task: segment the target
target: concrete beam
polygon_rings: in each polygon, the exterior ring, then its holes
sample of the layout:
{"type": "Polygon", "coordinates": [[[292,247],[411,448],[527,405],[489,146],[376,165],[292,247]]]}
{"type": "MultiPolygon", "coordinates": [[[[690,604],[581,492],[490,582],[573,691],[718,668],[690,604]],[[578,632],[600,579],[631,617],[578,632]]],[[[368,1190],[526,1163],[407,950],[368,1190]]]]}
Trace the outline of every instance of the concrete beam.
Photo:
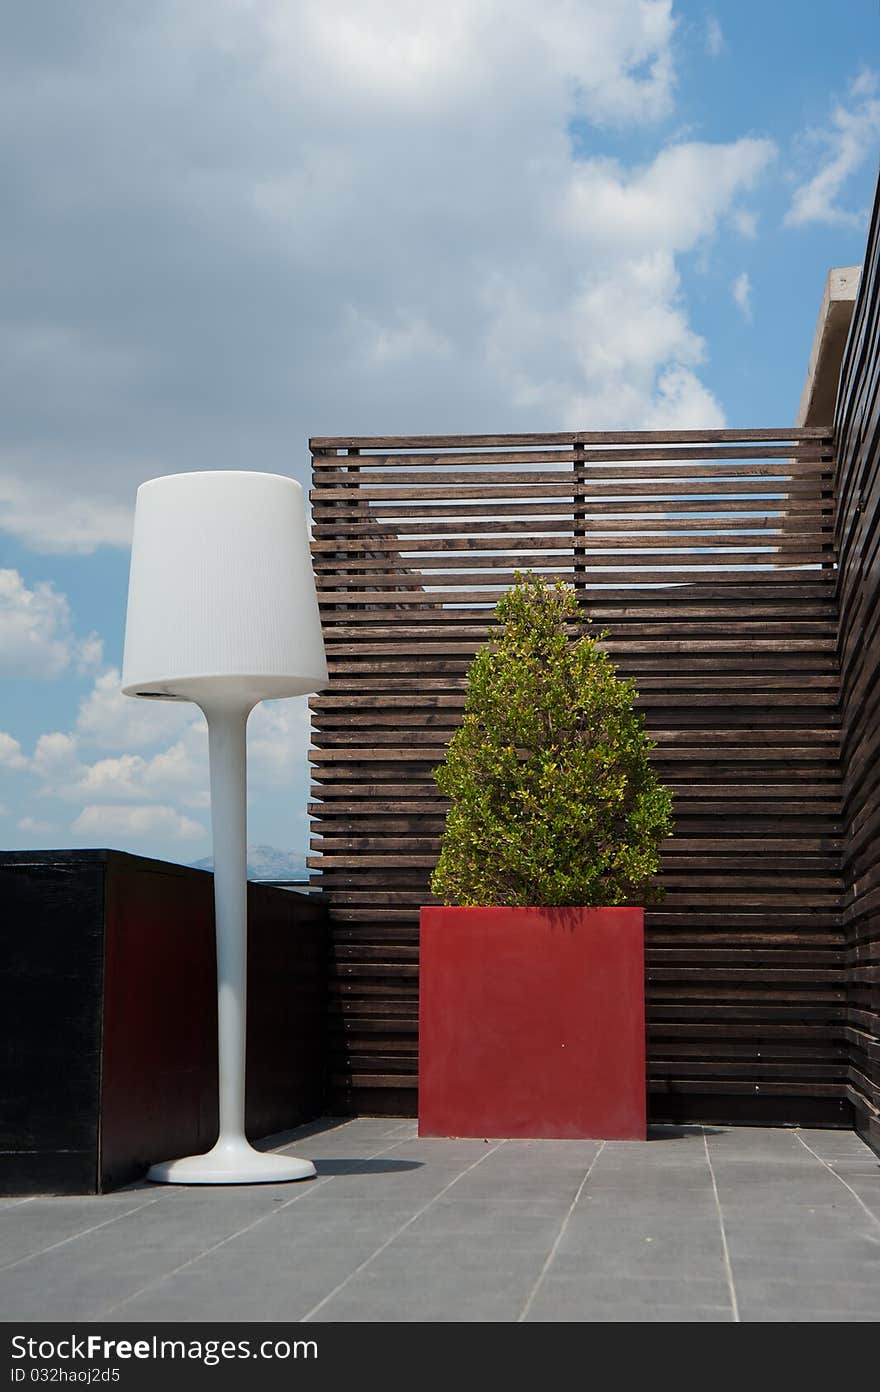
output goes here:
{"type": "Polygon", "coordinates": [[[833,422],[842,360],[861,272],[860,266],[831,269],[828,274],[816,327],[806,378],[801,397],[796,424],[800,426],[830,426],[833,422]]]}

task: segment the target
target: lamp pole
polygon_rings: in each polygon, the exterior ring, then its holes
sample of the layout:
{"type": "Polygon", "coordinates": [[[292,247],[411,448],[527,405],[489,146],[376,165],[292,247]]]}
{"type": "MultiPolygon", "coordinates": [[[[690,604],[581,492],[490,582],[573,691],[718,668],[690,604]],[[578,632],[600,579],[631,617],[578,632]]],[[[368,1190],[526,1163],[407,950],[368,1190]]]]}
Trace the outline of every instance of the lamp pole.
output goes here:
{"type": "Polygon", "coordinates": [[[218,702],[202,707],[208,723],[217,961],[218,1004],[219,1132],[217,1145],[221,1150],[233,1151],[244,1137],[247,973],[247,931],[246,725],[250,709],[218,702]]]}
{"type": "Polygon", "coordinates": [[[245,1135],[247,979],[247,856],[246,723],[255,703],[221,696],[199,703],[208,722],[217,967],[219,1113],[219,1136],[213,1148],[203,1155],[162,1162],[149,1168],[147,1177],[153,1181],[188,1184],[279,1182],[312,1177],[317,1173],[311,1161],[254,1150],[245,1135]]]}

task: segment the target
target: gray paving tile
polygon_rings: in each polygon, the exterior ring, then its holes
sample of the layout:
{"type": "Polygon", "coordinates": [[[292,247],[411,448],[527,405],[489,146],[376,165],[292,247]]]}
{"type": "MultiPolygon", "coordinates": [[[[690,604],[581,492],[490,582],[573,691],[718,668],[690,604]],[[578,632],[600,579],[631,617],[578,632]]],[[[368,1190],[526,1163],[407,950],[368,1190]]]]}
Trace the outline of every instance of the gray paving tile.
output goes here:
{"type": "Polygon", "coordinates": [[[334,1174],[330,1180],[335,1198],[348,1200],[355,1199],[367,1204],[389,1202],[397,1204],[408,1203],[413,1209],[418,1208],[439,1196],[457,1176],[458,1172],[426,1166],[417,1169],[394,1172],[388,1171],[365,1173],[348,1173],[334,1174]]]}
{"type": "Polygon", "coordinates": [[[713,1200],[698,1197],[689,1203],[678,1199],[672,1201],[661,1198],[632,1198],[583,1194],[573,1212],[571,1222],[576,1227],[587,1222],[605,1227],[612,1231],[634,1229],[646,1231],[679,1231],[686,1229],[717,1232],[719,1228],[717,1207],[713,1200]]]}
{"type": "Polygon", "coordinates": [[[388,1245],[371,1260],[369,1269],[373,1274],[396,1277],[404,1283],[443,1282],[447,1277],[459,1281],[463,1288],[479,1289],[481,1283],[502,1284],[515,1274],[534,1283],[544,1264],[548,1247],[541,1233],[520,1228],[517,1240],[498,1245],[479,1238],[460,1235],[451,1241],[441,1232],[418,1231],[415,1225],[388,1245]]]}
{"type": "Polygon", "coordinates": [[[872,1154],[864,1156],[858,1154],[848,1155],[841,1154],[828,1157],[825,1162],[834,1174],[845,1176],[849,1174],[854,1174],[866,1177],[874,1177],[880,1185],[880,1159],[872,1154]]]}
{"type": "MultiPolygon", "coordinates": [[[[236,1320],[299,1319],[336,1287],[346,1281],[361,1263],[375,1257],[370,1269],[404,1300],[415,1291],[437,1292],[438,1302],[455,1298],[457,1310],[469,1301],[480,1301],[489,1287],[495,1290],[494,1300],[509,1304],[527,1293],[543,1263],[546,1244],[538,1233],[521,1248],[512,1242],[499,1255],[485,1240],[451,1242],[446,1236],[414,1235],[412,1228],[374,1257],[377,1250],[401,1225],[381,1223],[375,1215],[364,1215],[360,1226],[341,1229],[337,1235],[320,1225],[306,1229],[278,1220],[272,1227],[244,1235],[205,1261],[173,1276],[129,1303],[123,1312],[131,1319],[169,1319],[174,1308],[188,1310],[187,1318],[225,1319],[234,1308],[236,1320]]],[[[348,1285],[362,1279],[358,1274],[348,1285]]]]}
{"type": "Polygon", "coordinates": [[[873,1285],[823,1281],[786,1281],[762,1279],[737,1287],[743,1321],[763,1321],[777,1319],[816,1319],[843,1318],[880,1320],[880,1287],[873,1285]]]}
{"type": "Polygon", "coordinates": [[[401,1282],[397,1272],[371,1271],[360,1274],[314,1316],[314,1323],[333,1321],[357,1322],[515,1322],[535,1279],[532,1270],[524,1270],[513,1275],[505,1270],[504,1282],[463,1279],[460,1272],[450,1269],[424,1273],[418,1281],[401,1282]]]}
{"type": "Polygon", "coordinates": [[[527,1321],[652,1319],[688,1319],[687,1311],[712,1310],[719,1319],[730,1322],[732,1311],[728,1287],[723,1275],[713,1279],[687,1279],[680,1276],[666,1279],[654,1279],[643,1276],[599,1276],[558,1271],[552,1268],[539,1286],[526,1317],[527,1321]]]}
{"type": "Polygon", "coordinates": [[[771,1166],[774,1173],[786,1170],[791,1173],[807,1174],[812,1173],[819,1175],[825,1172],[824,1167],[819,1159],[803,1146],[792,1142],[791,1148],[785,1150],[765,1151],[751,1151],[742,1149],[720,1150],[710,1148],[709,1157],[715,1171],[728,1169],[735,1175],[738,1166],[743,1168],[755,1164],[756,1160],[765,1159],[771,1166]]]}
{"type": "Polygon", "coordinates": [[[588,1167],[602,1148],[602,1142],[587,1140],[532,1140],[515,1138],[506,1140],[503,1145],[493,1152],[491,1163],[499,1168],[531,1165],[540,1168],[567,1166],[582,1170],[588,1167]]]}
{"type": "Polygon", "coordinates": [[[695,1130],[684,1135],[675,1131],[669,1132],[656,1129],[651,1132],[647,1141],[607,1141],[604,1146],[605,1157],[616,1156],[623,1160],[628,1159],[638,1163],[649,1153],[652,1160],[661,1159],[671,1162],[683,1163],[692,1156],[704,1155],[703,1131],[695,1130]]]}
{"type": "Polygon", "coordinates": [[[582,1194],[571,1214],[570,1227],[573,1233],[587,1228],[609,1234],[635,1232],[647,1233],[679,1232],[684,1229],[699,1232],[719,1233],[719,1222],[716,1204],[699,1196],[689,1204],[662,1202],[653,1199],[598,1197],[587,1192],[582,1194]]]}
{"type": "Polygon", "coordinates": [[[771,1131],[752,1132],[749,1128],[742,1128],[736,1132],[707,1138],[708,1151],[713,1164],[719,1159],[736,1157],[778,1159],[788,1158],[792,1159],[809,1158],[809,1154],[799,1142],[794,1132],[782,1131],[775,1137],[771,1131]]]}
{"type": "MultiPolygon", "coordinates": [[[[499,1142],[488,1142],[481,1139],[458,1139],[403,1137],[396,1142],[394,1153],[402,1158],[440,1165],[450,1166],[461,1168],[488,1155],[499,1142]]],[[[498,1149],[503,1149],[506,1143],[502,1142],[498,1149]]]]}
{"type": "Polygon", "coordinates": [[[855,1131],[850,1130],[802,1128],[795,1133],[820,1154],[844,1151],[849,1152],[861,1149],[873,1154],[870,1148],[855,1131]]]}
{"type": "Polygon", "coordinates": [[[553,1274],[561,1276],[602,1275],[614,1276],[687,1277],[691,1279],[720,1280],[725,1272],[723,1253],[719,1236],[696,1238],[689,1234],[666,1237],[647,1237],[622,1238],[616,1241],[588,1233],[575,1245],[566,1233],[553,1261],[553,1274]]]}
{"type": "Polygon", "coordinates": [[[580,1203],[584,1205],[606,1206],[610,1204],[615,1205],[622,1214],[642,1209],[649,1206],[656,1209],[666,1205],[677,1208],[691,1206],[696,1213],[705,1207],[716,1213],[717,1208],[714,1191],[710,1184],[705,1183],[702,1176],[696,1177],[689,1183],[677,1184],[668,1184],[654,1176],[648,1175],[643,1185],[628,1182],[621,1183],[592,1175],[582,1191],[580,1203]]]}
{"type": "Polygon", "coordinates": [[[880,1234],[866,1225],[837,1224],[833,1228],[824,1226],[819,1232],[803,1231],[797,1226],[778,1221],[771,1224],[751,1223],[747,1225],[724,1224],[731,1260],[769,1258],[793,1264],[852,1260],[860,1265],[880,1262],[880,1234]]]}
{"type": "Polygon", "coordinates": [[[139,1194],[134,1196],[38,1198],[27,1204],[4,1211],[0,1217],[0,1272],[11,1264],[67,1240],[98,1226],[108,1226],[151,1200],[139,1194]]]}
{"type": "Polygon", "coordinates": [[[614,1178],[623,1182],[631,1182],[653,1178],[658,1182],[681,1183],[689,1179],[711,1181],[711,1176],[702,1149],[684,1159],[679,1154],[674,1157],[656,1157],[654,1150],[649,1148],[645,1156],[637,1162],[626,1160],[622,1161],[605,1150],[596,1160],[593,1174],[598,1178],[614,1178]]]}
{"type": "Polygon", "coordinates": [[[93,1320],[99,1318],[104,1307],[117,1291],[113,1275],[103,1270],[85,1270],[79,1273],[67,1272],[40,1273],[24,1269],[16,1280],[0,1279],[0,1307],[3,1321],[62,1321],[93,1320]]]}
{"type": "Polygon", "coordinates": [[[173,1186],[150,1185],[151,1193],[162,1207],[177,1206],[187,1209],[200,1208],[220,1210],[226,1206],[233,1206],[244,1200],[255,1205],[267,1208],[280,1205],[317,1187],[314,1178],[283,1183],[271,1184],[215,1186],[211,1185],[173,1186]]]}
{"type": "Polygon", "coordinates": [[[552,1235],[543,1232],[525,1216],[515,1231],[503,1244],[490,1239],[488,1234],[459,1232],[451,1234],[414,1225],[373,1258],[366,1270],[358,1273],[319,1312],[322,1319],[400,1319],[515,1320],[540,1274],[552,1235]]]}
{"type": "Polygon", "coordinates": [[[730,1254],[740,1257],[759,1256],[778,1253],[781,1260],[790,1253],[791,1261],[811,1263],[827,1253],[831,1260],[842,1259],[849,1253],[862,1253],[873,1250],[877,1244],[873,1232],[863,1223],[834,1220],[811,1218],[811,1225],[770,1218],[753,1217],[735,1223],[729,1216],[725,1220],[725,1231],[730,1254]]]}
{"type": "Polygon", "coordinates": [[[577,1322],[581,1323],[598,1322],[604,1323],[609,1322],[732,1322],[730,1309],[689,1305],[681,1306],[647,1306],[637,1305],[589,1308],[584,1312],[575,1305],[568,1314],[559,1302],[553,1313],[540,1316],[529,1316],[529,1319],[541,1319],[545,1322],[577,1322]]]}
{"type": "Polygon", "coordinates": [[[277,1221],[278,1211],[258,1197],[228,1197],[224,1204],[188,1203],[184,1200],[166,1206],[158,1205],[76,1238],[75,1242],[45,1252],[0,1274],[0,1305],[7,1319],[27,1317],[36,1305],[42,1312],[41,1318],[62,1320],[97,1317],[104,1306],[136,1292],[140,1288],[248,1228],[253,1222],[277,1221]]]}
{"type": "Polygon", "coordinates": [[[420,1210],[409,1203],[403,1205],[391,1202],[368,1204],[344,1200],[324,1205],[315,1204],[289,1217],[286,1210],[279,1215],[279,1221],[302,1239],[313,1234],[327,1242],[344,1249],[350,1238],[362,1234],[374,1237],[376,1246],[413,1219],[420,1210]]]}
{"type": "Polygon", "coordinates": [[[593,1205],[587,1200],[575,1208],[557,1249],[552,1269],[555,1274],[575,1274],[588,1271],[601,1271],[623,1275],[653,1275],[673,1272],[692,1277],[716,1278],[722,1269],[723,1248],[717,1210],[706,1207],[685,1215],[664,1205],[593,1205]]]}
{"type": "Polygon", "coordinates": [[[144,1289],[127,1303],[100,1315],[111,1320],[179,1320],[296,1321],[372,1254],[387,1234],[385,1228],[364,1226],[333,1237],[319,1228],[297,1229],[296,1225],[274,1222],[259,1234],[246,1235],[216,1252],[144,1289]]]}
{"type": "MultiPolygon", "coordinates": [[[[378,1137],[339,1136],[335,1134],[329,1138],[311,1137],[282,1149],[280,1153],[300,1156],[312,1159],[317,1163],[323,1159],[357,1160],[366,1161],[398,1158],[398,1147],[406,1142],[406,1138],[378,1137]]],[[[418,1158],[399,1155],[400,1160],[415,1163],[418,1158]]]]}
{"type": "MultiPolygon", "coordinates": [[[[835,1172],[855,1194],[872,1216],[880,1223],[880,1168],[866,1167],[861,1161],[856,1166],[842,1163],[834,1167],[835,1172]]],[[[850,1196],[853,1203],[857,1202],[850,1196]]]]}
{"type": "Polygon", "coordinates": [[[464,1242],[489,1242],[515,1246],[526,1244],[548,1250],[558,1235],[564,1214],[556,1211],[508,1202],[455,1202],[450,1196],[437,1202],[415,1220],[410,1231],[420,1238],[428,1236],[433,1240],[446,1239],[454,1247],[464,1242]]]}
{"type": "Polygon", "coordinates": [[[781,1222],[791,1227],[802,1223],[816,1235],[824,1228],[830,1230],[862,1229],[866,1221],[862,1210],[844,1192],[842,1199],[835,1198],[825,1203],[799,1203],[794,1197],[778,1204],[757,1194],[752,1200],[742,1197],[722,1200],[722,1208],[725,1224],[739,1224],[745,1226],[781,1222]]]}
{"type": "Polygon", "coordinates": [[[805,1306],[799,1302],[791,1305],[768,1307],[764,1306],[748,1307],[741,1311],[741,1319],[742,1323],[761,1322],[780,1322],[784,1323],[801,1322],[814,1323],[837,1322],[845,1323],[862,1322],[876,1322],[877,1316],[868,1312],[839,1309],[830,1310],[825,1306],[814,1309],[805,1306]]]}
{"type": "Polygon", "coordinates": [[[813,1287],[817,1285],[848,1285],[868,1284],[880,1292],[880,1252],[865,1254],[857,1249],[839,1250],[837,1255],[830,1255],[826,1248],[811,1253],[805,1251],[787,1256],[781,1256],[769,1246],[763,1251],[753,1251],[745,1255],[731,1253],[731,1266],[737,1290],[745,1294],[761,1283],[768,1281],[799,1287],[813,1287]]]}
{"type": "Polygon", "coordinates": [[[561,1213],[569,1209],[577,1194],[583,1176],[524,1178],[518,1181],[512,1179],[500,1186],[488,1177],[471,1173],[462,1177],[449,1192],[450,1202],[472,1204],[476,1202],[491,1203],[498,1198],[515,1205],[542,1208],[561,1213]]]}
{"type": "Polygon", "coordinates": [[[715,1165],[716,1184],[722,1204],[737,1202],[760,1202],[766,1205],[777,1204],[801,1208],[813,1205],[820,1206],[841,1202],[847,1198],[846,1191],[834,1174],[824,1167],[814,1164],[807,1169],[788,1165],[757,1164],[739,1161],[715,1165]]]}

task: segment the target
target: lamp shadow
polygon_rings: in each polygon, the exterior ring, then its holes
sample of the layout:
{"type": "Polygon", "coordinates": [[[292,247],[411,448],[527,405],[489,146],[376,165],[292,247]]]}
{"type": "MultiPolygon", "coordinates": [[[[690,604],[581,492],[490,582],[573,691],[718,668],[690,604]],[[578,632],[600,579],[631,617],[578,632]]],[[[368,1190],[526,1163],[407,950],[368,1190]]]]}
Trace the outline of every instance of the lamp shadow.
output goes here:
{"type": "Polygon", "coordinates": [[[698,1124],[673,1124],[653,1123],[648,1126],[647,1138],[649,1142],[679,1140],[695,1136],[700,1137],[726,1134],[727,1128],[721,1128],[698,1124]]]}
{"type": "Polygon", "coordinates": [[[348,1175],[371,1175],[412,1171],[423,1167],[423,1162],[403,1160],[365,1159],[361,1160],[326,1158],[316,1158],[314,1162],[319,1176],[348,1175]]]}

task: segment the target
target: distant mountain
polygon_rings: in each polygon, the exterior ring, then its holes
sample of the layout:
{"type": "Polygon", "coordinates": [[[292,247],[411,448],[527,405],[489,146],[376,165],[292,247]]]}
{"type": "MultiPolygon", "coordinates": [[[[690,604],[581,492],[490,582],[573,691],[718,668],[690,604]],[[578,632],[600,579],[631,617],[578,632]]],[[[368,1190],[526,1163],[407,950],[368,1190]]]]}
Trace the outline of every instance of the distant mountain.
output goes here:
{"type": "MultiPolygon", "coordinates": [[[[247,845],[247,874],[249,880],[282,880],[301,881],[309,878],[305,854],[287,851],[268,845],[247,845]]],[[[213,870],[213,857],[209,856],[191,864],[193,868],[213,870]]]]}

